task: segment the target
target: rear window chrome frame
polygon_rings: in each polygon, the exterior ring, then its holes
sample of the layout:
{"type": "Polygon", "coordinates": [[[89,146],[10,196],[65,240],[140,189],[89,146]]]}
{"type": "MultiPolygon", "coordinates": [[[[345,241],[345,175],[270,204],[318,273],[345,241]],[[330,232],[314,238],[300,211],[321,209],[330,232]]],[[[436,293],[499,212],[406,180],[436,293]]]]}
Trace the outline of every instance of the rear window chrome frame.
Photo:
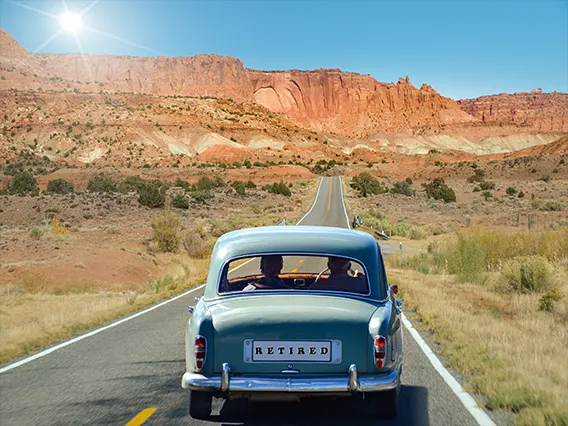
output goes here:
{"type": "MultiPolygon", "coordinates": [[[[367,299],[371,294],[371,289],[368,270],[365,264],[360,260],[350,256],[340,255],[327,253],[305,252],[264,252],[262,253],[254,253],[242,255],[224,261],[218,275],[216,282],[216,293],[217,297],[250,296],[265,294],[304,294],[327,295],[347,295],[351,297],[358,297],[367,299]],[[282,290],[267,290],[257,289],[252,292],[235,291],[229,292],[220,292],[221,280],[226,269],[229,273],[228,265],[232,262],[244,259],[251,259],[269,255],[292,256],[304,256],[328,258],[331,257],[338,257],[348,259],[362,266],[364,270],[367,287],[367,293],[363,293],[328,290],[309,290],[311,289],[299,290],[290,289],[282,290]]],[[[381,277],[377,277],[381,283],[382,281],[381,277]]]]}

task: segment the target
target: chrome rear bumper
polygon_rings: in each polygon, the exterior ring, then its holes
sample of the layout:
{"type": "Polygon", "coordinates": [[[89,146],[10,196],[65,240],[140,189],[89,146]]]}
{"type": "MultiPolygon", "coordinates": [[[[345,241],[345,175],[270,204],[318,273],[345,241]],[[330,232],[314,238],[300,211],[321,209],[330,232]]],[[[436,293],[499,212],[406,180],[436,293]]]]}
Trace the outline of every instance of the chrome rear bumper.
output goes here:
{"type": "Polygon", "coordinates": [[[224,363],[221,376],[207,377],[201,374],[185,372],[181,382],[182,388],[199,391],[220,392],[273,392],[314,393],[371,392],[391,390],[397,387],[400,379],[397,371],[393,371],[387,374],[379,375],[358,375],[356,365],[351,365],[347,376],[343,378],[334,377],[330,378],[300,378],[292,377],[270,378],[242,376],[230,377],[230,367],[224,363]]]}

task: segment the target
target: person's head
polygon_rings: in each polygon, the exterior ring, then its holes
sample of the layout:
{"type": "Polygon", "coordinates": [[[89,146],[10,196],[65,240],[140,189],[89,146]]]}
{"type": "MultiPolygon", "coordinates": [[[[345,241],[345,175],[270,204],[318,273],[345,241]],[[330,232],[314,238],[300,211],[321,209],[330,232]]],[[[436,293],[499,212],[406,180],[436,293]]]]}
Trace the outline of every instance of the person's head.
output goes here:
{"type": "Polygon", "coordinates": [[[347,273],[351,267],[351,263],[349,259],[338,257],[330,257],[328,260],[328,268],[329,266],[331,276],[338,275],[343,275],[347,273]]]}
{"type": "Polygon", "coordinates": [[[260,268],[261,271],[266,278],[276,278],[280,273],[283,267],[283,260],[282,256],[278,255],[272,255],[266,256],[261,257],[260,268]]]}

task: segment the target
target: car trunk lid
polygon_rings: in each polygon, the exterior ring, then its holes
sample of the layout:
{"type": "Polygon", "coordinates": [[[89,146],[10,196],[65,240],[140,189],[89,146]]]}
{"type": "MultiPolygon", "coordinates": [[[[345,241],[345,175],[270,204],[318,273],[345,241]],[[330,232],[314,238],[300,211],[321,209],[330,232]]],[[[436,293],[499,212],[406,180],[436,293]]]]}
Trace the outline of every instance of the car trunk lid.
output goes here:
{"type": "Polygon", "coordinates": [[[229,363],[232,374],[278,374],[285,370],[296,370],[303,374],[336,373],[346,374],[350,364],[356,364],[360,372],[366,372],[369,346],[372,341],[369,331],[369,320],[377,307],[369,302],[353,298],[321,295],[262,295],[234,297],[210,305],[214,329],[213,348],[214,372],[220,372],[222,363],[229,363]]]}

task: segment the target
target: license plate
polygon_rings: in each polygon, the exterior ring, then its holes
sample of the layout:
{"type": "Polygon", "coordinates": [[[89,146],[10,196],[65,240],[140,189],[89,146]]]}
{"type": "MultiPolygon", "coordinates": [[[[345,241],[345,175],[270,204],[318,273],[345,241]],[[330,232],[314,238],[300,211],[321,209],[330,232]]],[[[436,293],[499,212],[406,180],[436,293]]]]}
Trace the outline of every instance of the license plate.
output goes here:
{"type": "Polygon", "coordinates": [[[331,362],[332,341],[252,341],[252,358],[253,362],[281,361],[310,362],[331,362]]]}

